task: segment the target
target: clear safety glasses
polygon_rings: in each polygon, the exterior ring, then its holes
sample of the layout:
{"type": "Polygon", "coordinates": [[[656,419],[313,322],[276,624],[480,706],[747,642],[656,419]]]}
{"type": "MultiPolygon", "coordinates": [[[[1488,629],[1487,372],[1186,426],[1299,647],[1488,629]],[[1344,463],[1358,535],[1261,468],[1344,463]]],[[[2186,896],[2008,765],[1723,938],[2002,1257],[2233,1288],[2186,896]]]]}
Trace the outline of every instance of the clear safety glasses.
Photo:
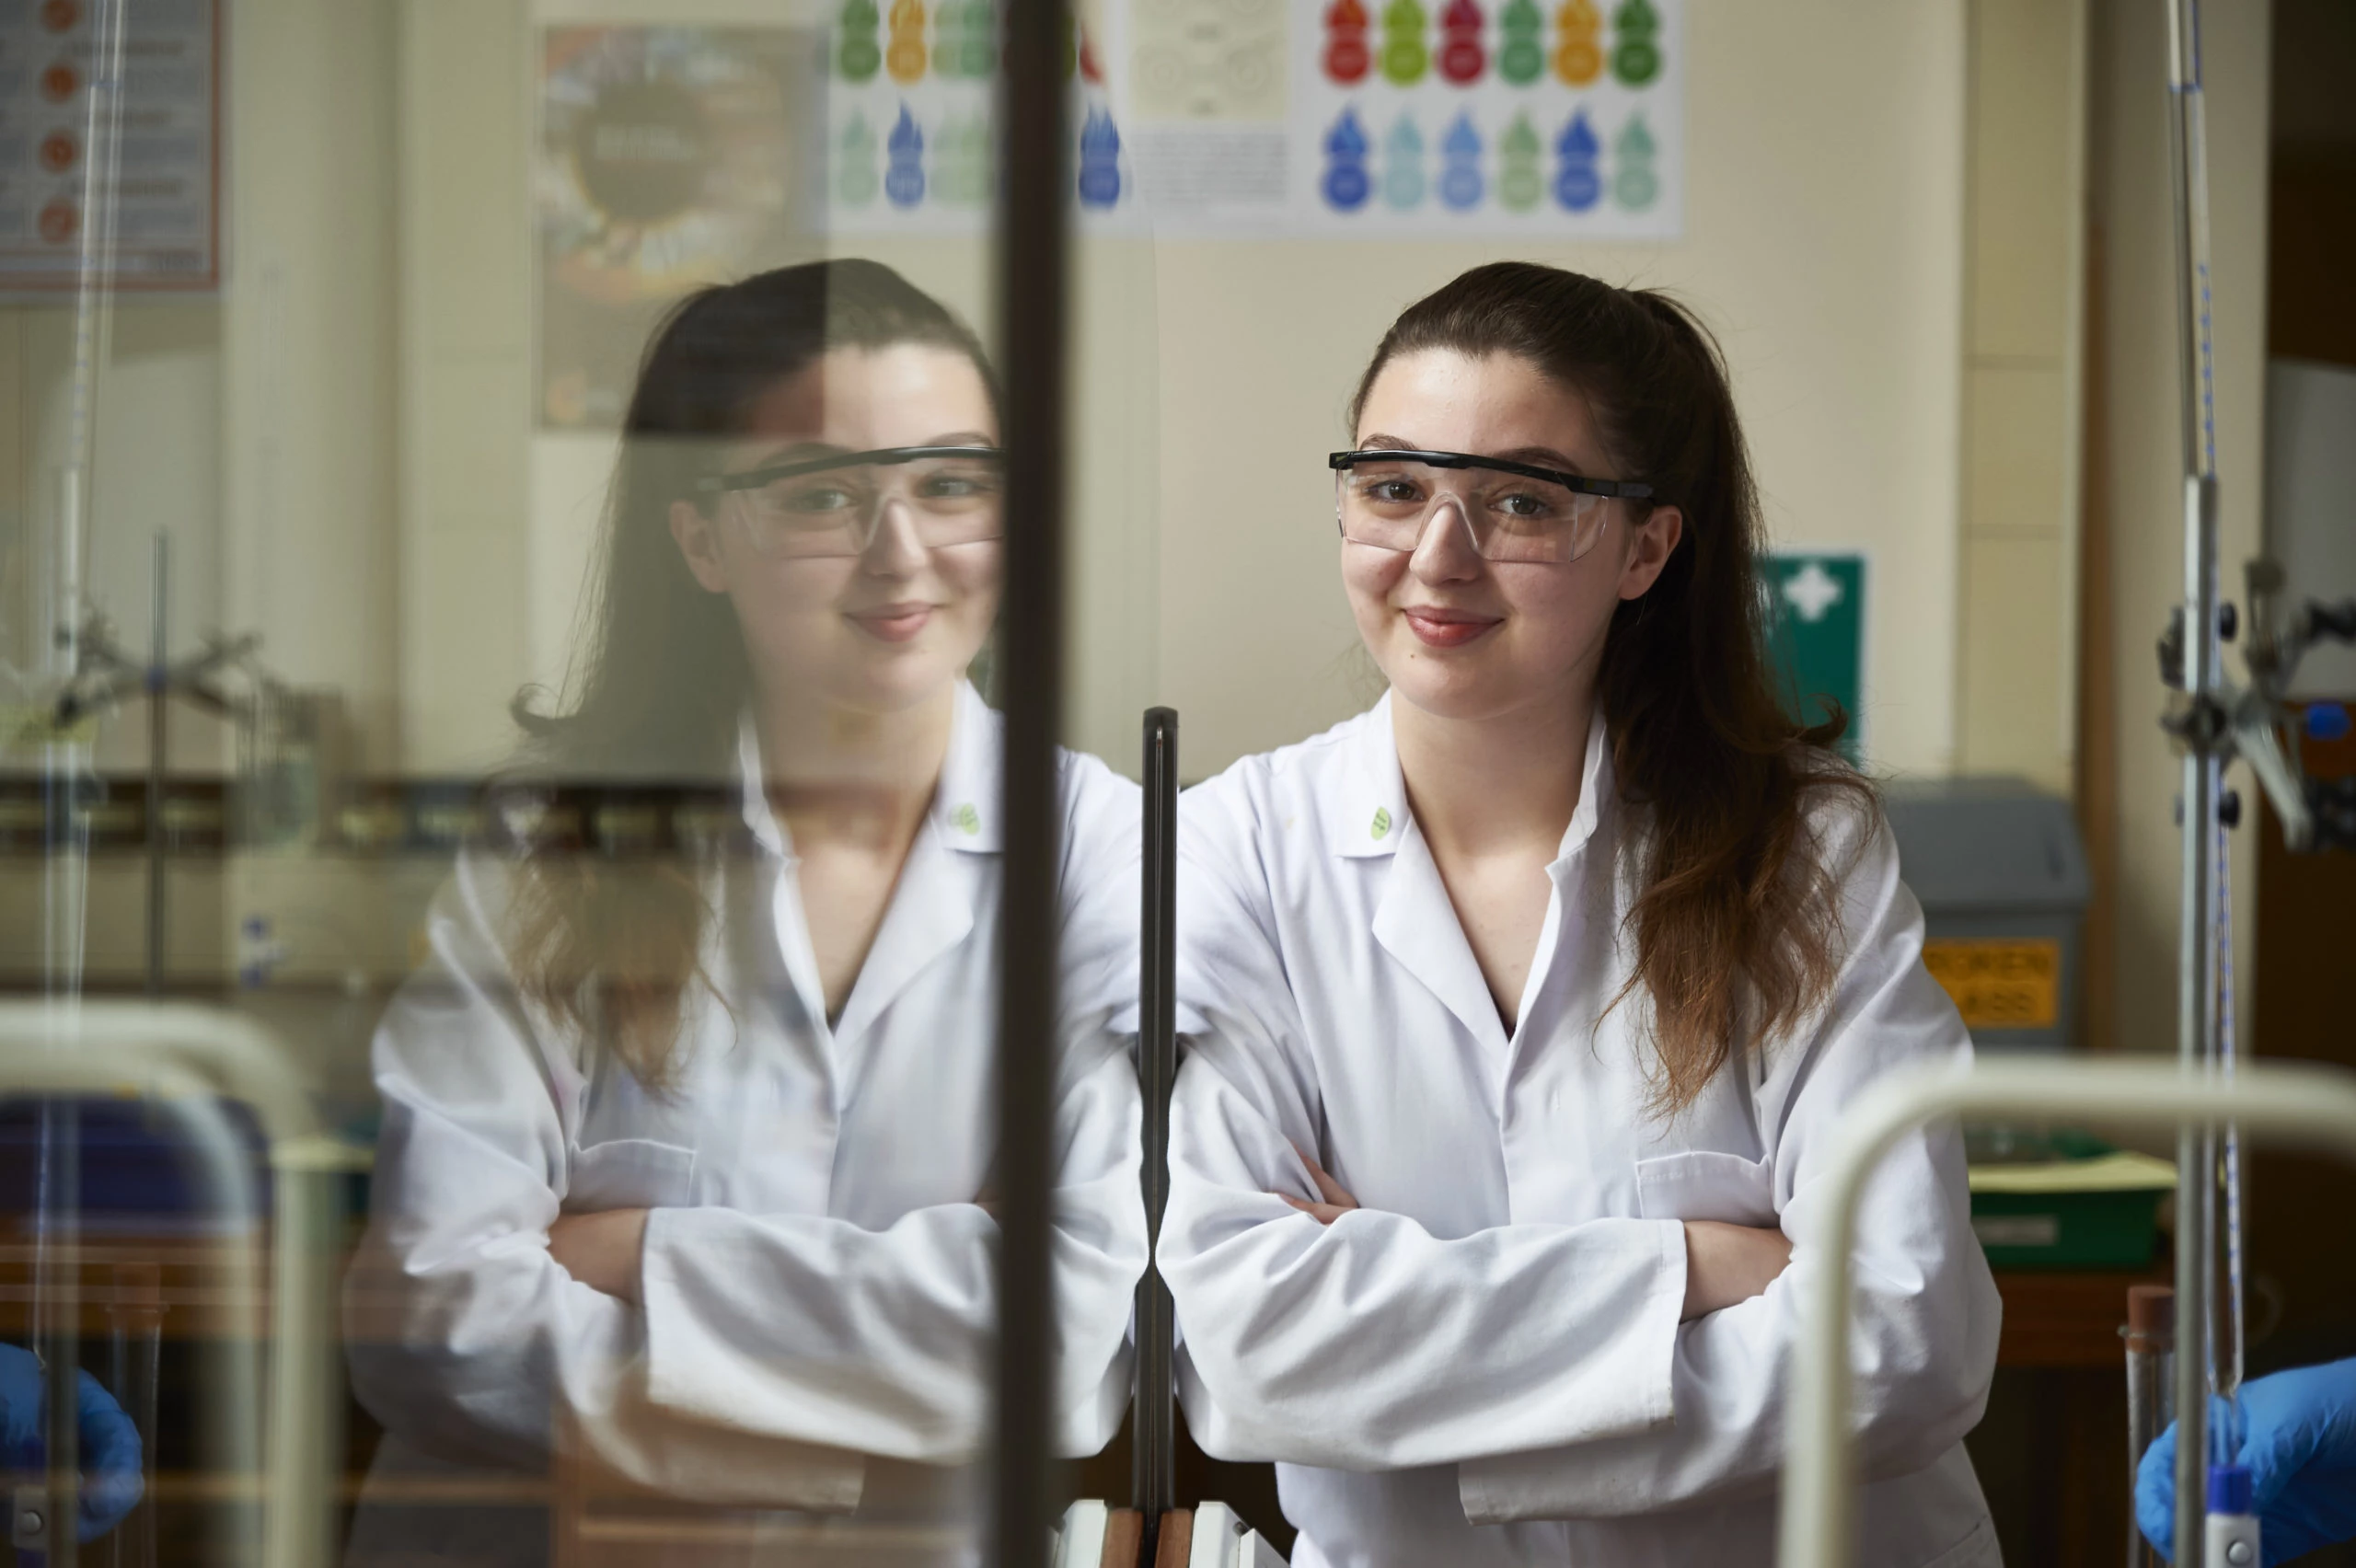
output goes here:
{"type": "Polygon", "coordinates": [[[918,539],[928,549],[996,540],[1003,536],[1003,454],[1000,448],[981,446],[913,446],[832,455],[703,478],[698,490],[725,501],[733,498],[756,551],[770,558],[848,557],[862,554],[872,546],[888,501],[903,502],[918,539]]]}
{"type": "Polygon", "coordinates": [[[1336,471],[1337,517],[1342,535],[1349,542],[1402,552],[1415,550],[1434,512],[1447,504],[1462,519],[1479,554],[1489,560],[1566,564],[1589,551],[1602,534],[1610,499],[1650,499],[1652,487],[1635,482],[1600,479],[1501,458],[1467,454],[1415,450],[1366,449],[1330,454],[1329,466],[1336,471]]]}

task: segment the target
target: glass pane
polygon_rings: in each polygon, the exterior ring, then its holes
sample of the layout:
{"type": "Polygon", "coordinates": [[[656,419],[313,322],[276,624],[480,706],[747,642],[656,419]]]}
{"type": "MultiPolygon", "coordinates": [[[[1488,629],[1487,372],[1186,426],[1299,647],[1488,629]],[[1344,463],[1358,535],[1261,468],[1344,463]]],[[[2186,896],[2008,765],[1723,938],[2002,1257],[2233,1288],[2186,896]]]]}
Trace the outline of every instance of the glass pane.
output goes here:
{"type": "MultiPolygon", "coordinates": [[[[1003,478],[1005,341],[996,304],[998,10],[987,1],[815,8],[556,0],[403,6],[211,0],[77,0],[0,24],[0,40],[55,66],[59,212],[44,259],[0,255],[0,473],[9,698],[0,1113],[8,1280],[33,1307],[0,1327],[0,1396],[34,1352],[97,1378],[78,1412],[93,1551],[202,1562],[975,1562],[983,1551],[1000,1335],[998,1020],[1008,859],[1000,615],[1014,513],[1003,478]],[[132,63],[120,98],[88,86],[116,49],[132,63]]],[[[1146,1261],[1137,1079],[1138,715],[1151,692],[1154,464],[1152,255],[1141,225],[1114,212],[1076,238],[1067,753],[1056,777],[1057,1024],[1047,1041],[1055,1364],[1043,1392],[1057,1459],[1103,1456],[1130,1402],[1132,1300],[1146,1261]]],[[[1102,143],[1106,99],[1074,52],[1072,138],[1102,143]]],[[[1126,1489],[1114,1454],[1068,1484],[1126,1489]]]]}

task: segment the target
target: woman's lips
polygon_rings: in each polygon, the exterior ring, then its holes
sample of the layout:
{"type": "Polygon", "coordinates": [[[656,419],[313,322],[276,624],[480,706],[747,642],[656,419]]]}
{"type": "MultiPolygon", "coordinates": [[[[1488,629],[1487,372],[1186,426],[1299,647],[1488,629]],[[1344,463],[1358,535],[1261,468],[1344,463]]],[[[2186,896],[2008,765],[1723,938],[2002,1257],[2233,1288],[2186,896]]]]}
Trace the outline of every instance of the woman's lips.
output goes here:
{"type": "Polygon", "coordinates": [[[1502,617],[1434,607],[1407,607],[1401,612],[1411,630],[1426,645],[1438,648],[1459,647],[1475,640],[1501,622],[1502,617]]]}
{"type": "Polygon", "coordinates": [[[886,605],[851,615],[848,617],[870,635],[886,642],[905,642],[918,636],[929,623],[934,607],[925,604],[886,605]]]}

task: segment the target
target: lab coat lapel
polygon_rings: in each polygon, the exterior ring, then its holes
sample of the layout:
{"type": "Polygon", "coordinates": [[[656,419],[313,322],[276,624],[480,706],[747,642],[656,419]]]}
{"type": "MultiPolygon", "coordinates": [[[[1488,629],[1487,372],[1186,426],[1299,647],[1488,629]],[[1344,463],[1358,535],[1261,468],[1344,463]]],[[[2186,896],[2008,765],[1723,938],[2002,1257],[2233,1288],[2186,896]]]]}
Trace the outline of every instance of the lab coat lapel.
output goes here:
{"type": "Polygon", "coordinates": [[[850,1076],[849,1055],[872,1024],[936,959],[965,940],[974,928],[975,878],[962,858],[944,845],[930,816],[919,830],[889,906],[834,1031],[846,1078],[850,1076]]]}
{"type": "Polygon", "coordinates": [[[1591,846],[1603,855],[1611,853],[1610,842],[1598,836],[1608,824],[1611,792],[1616,787],[1611,762],[1607,728],[1600,706],[1592,719],[1585,754],[1580,799],[1547,871],[1552,889],[1548,909],[1522,996],[1518,1000],[1516,1039],[1519,1043],[1543,1037],[1543,1031],[1530,1027],[1530,1014],[1541,1006],[1558,962],[1578,948],[1577,935],[1593,913],[1582,900],[1585,857],[1591,846]]]}
{"type": "Polygon", "coordinates": [[[1407,806],[1391,718],[1391,697],[1387,693],[1375,710],[1375,721],[1359,731],[1346,772],[1340,808],[1331,822],[1331,851],[1345,858],[1391,859],[1372,928],[1377,942],[1407,972],[1444,1004],[1483,1046],[1501,1055],[1506,1043],[1505,1030],[1438,869],[1407,806]]]}
{"type": "Polygon", "coordinates": [[[1374,923],[1374,936],[1389,954],[1439,999],[1484,1047],[1501,1054],[1507,1042],[1504,1027],[1429,850],[1411,822],[1392,862],[1374,923]]]}
{"type": "Polygon", "coordinates": [[[849,1055],[865,1032],[932,963],[966,940],[976,925],[976,901],[991,894],[990,870],[998,853],[999,721],[969,686],[961,684],[949,747],[932,804],[917,835],[887,911],[834,1032],[847,1080],[850,1076],[849,1055]]]}

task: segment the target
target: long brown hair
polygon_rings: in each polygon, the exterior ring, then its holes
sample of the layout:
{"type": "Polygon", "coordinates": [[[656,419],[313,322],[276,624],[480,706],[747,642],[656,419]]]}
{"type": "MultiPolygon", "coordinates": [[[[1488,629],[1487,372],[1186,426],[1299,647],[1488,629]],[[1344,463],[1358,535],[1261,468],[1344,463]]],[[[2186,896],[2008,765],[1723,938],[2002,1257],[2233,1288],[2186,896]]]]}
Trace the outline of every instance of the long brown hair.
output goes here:
{"type": "Polygon", "coordinates": [[[1829,803],[1877,811],[1872,788],[1831,752],[1848,722],[1836,705],[1822,723],[1797,722],[1779,704],[1764,654],[1763,599],[1756,563],[1764,543],[1760,504],[1723,358],[1713,338],[1685,306],[1655,290],[1626,290],[1553,267],[1506,261],[1473,269],[1406,309],[1379,345],[1350,408],[1353,429],[1377,375],[1396,356],[1428,350],[1514,356],[1588,398],[1619,478],[1649,483],[1660,503],[1682,509],[1683,537],[1648,593],[1614,607],[1598,676],[1598,693],[1621,794],[1644,808],[1649,829],[1629,847],[1638,892],[1625,920],[1636,963],[1614,1007],[1640,989],[1650,1005],[1657,1110],[1671,1114],[1690,1104],[1729,1058],[1795,1029],[1831,995],[1842,959],[1840,875],[1811,814],[1829,803]]]}
{"type": "MultiPolygon", "coordinates": [[[[619,457],[604,514],[602,544],[563,712],[538,713],[529,688],[511,707],[528,740],[520,767],[500,788],[523,794],[549,788],[661,802],[713,802],[724,816],[735,801],[737,720],[751,694],[751,673],[730,601],[696,584],[668,529],[674,502],[701,502],[695,482],[711,471],[722,444],[745,433],[757,399],[836,349],[930,344],[965,355],[996,400],[998,386],[980,341],[948,309],[880,262],[840,259],[780,269],[690,295],[670,314],[647,348],[625,419],[619,457]]],[[[671,1078],[687,989],[705,976],[701,956],[710,912],[705,870],[714,844],[664,824],[620,854],[595,831],[539,836],[523,847],[510,913],[509,956],[524,994],[562,1025],[611,1049],[647,1086],[660,1088],[671,1078]]]]}

